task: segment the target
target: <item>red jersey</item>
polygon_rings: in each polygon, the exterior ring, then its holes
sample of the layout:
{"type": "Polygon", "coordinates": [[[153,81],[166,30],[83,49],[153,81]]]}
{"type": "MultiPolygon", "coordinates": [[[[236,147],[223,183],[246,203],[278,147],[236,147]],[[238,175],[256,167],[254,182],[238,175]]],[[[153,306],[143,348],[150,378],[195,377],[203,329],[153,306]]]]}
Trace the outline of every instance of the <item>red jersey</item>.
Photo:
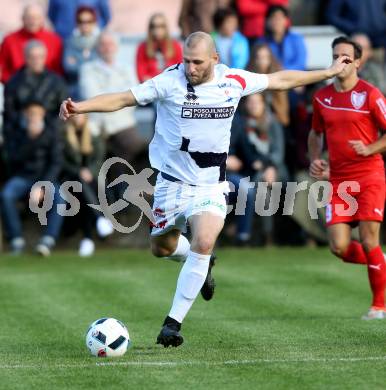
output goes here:
{"type": "Polygon", "coordinates": [[[384,175],[384,164],[381,154],[364,157],[357,154],[347,141],[354,140],[362,140],[365,145],[375,142],[379,137],[379,130],[386,131],[386,101],[384,96],[377,88],[360,79],[352,90],[344,92],[337,92],[333,83],[319,90],[314,96],[313,105],[314,111],[312,125],[313,130],[318,133],[324,133],[329,153],[330,169],[330,181],[369,179],[374,175],[384,175]]]}

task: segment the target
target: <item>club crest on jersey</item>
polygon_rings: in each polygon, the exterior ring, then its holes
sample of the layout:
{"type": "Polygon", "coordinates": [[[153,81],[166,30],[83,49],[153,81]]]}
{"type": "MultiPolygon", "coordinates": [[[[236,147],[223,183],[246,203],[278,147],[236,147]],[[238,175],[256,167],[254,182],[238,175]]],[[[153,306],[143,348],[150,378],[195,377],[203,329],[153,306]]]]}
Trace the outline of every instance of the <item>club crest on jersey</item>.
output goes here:
{"type": "Polygon", "coordinates": [[[355,109],[360,109],[364,104],[366,100],[367,95],[367,91],[361,92],[352,91],[351,96],[351,102],[355,109]]]}

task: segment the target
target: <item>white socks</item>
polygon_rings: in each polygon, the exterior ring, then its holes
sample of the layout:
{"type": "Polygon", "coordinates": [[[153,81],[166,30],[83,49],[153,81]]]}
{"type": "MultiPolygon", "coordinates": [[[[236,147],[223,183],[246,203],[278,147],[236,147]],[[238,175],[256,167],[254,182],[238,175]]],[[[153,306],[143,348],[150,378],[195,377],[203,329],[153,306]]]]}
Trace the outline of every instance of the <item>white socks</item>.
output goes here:
{"type": "Polygon", "coordinates": [[[179,262],[184,262],[186,259],[189,253],[190,249],[190,244],[187,238],[181,234],[179,237],[179,239],[176,250],[166,259],[170,259],[179,262]]]}
{"type": "Polygon", "coordinates": [[[209,263],[211,255],[204,255],[189,251],[188,256],[181,270],[178,278],[176,290],[171,310],[170,311],[169,316],[181,323],[185,317],[202,287],[208,273],[209,263]]]}

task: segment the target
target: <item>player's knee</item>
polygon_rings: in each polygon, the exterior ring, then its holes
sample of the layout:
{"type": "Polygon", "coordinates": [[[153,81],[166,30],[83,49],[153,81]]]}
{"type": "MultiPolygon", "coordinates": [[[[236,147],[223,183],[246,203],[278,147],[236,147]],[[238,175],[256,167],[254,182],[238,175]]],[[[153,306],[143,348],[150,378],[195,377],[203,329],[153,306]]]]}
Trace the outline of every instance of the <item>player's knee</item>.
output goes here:
{"type": "Polygon", "coordinates": [[[171,255],[173,251],[171,249],[164,246],[159,245],[152,243],[151,246],[151,250],[153,255],[156,257],[162,258],[163,257],[167,257],[171,255]]]}
{"type": "Polygon", "coordinates": [[[363,248],[366,253],[370,252],[370,251],[379,245],[379,242],[377,238],[375,237],[366,237],[362,239],[361,242],[363,248]]]}
{"type": "Polygon", "coordinates": [[[193,241],[191,247],[192,251],[202,254],[211,254],[213,249],[214,244],[212,240],[210,238],[206,237],[199,237],[199,238],[193,241]]]}
{"type": "Polygon", "coordinates": [[[348,247],[348,244],[342,242],[332,241],[334,242],[330,242],[330,250],[334,255],[338,257],[342,257],[346,252],[348,247]]]}

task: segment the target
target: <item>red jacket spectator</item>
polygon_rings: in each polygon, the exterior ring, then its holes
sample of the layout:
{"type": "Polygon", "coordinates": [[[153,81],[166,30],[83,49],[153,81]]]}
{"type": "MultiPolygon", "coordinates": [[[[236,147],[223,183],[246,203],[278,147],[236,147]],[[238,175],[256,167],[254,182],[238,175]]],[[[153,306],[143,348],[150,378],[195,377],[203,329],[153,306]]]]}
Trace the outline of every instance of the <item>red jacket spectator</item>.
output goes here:
{"type": "MultiPolygon", "coordinates": [[[[154,77],[164,70],[159,68],[158,61],[156,57],[148,57],[146,51],[146,42],[144,42],[139,45],[137,53],[137,72],[139,81],[143,82],[150,78],[154,77]]],[[[173,40],[172,43],[174,51],[174,56],[167,58],[165,57],[166,49],[166,43],[161,44],[160,50],[163,55],[165,59],[165,68],[166,68],[174,64],[182,62],[182,50],[180,45],[178,41],[173,40]]]]}
{"type": "Polygon", "coordinates": [[[148,79],[156,76],[168,67],[174,64],[182,62],[182,49],[179,42],[170,38],[168,30],[166,18],[163,14],[158,13],[151,16],[149,23],[147,39],[138,46],[136,62],[137,70],[137,75],[140,82],[144,82],[148,79]]]}
{"type": "Polygon", "coordinates": [[[24,47],[27,42],[33,39],[43,42],[47,49],[47,57],[46,64],[47,68],[58,73],[62,74],[62,68],[61,64],[62,56],[62,42],[60,37],[55,33],[44,29],[45,17],[43,9],[39,5],[35,4],[26,6],[23,13],[23,27],[17,31],[5,36],[0,48],[0,66],[1,80],[3,83],[7,82],[12,75],[24,65],[24,47]]]}
{"type": "Polygon", "coordinates": [[[58,35],[47,30],[42,29],[36,33],[31,33],[21,28],[20,30],[10,34],[5,37],[0,49],[0,66],[2,75],[1,79],[3,83],[7,82],[12,75],[24,65],[24,47],[27,41],[34,39],[42,41],[47,48],[47,59],[46,64],[47,68],[60,74],[62,74],[61,60],[62,56],[62,42],[58,35]]]}
{"type": "Polygon", "coordinates": [[[266,13],[269,7],[273,5],[281,5],[287,7],[288,5],[288,0],[236,0],[237,9],[242,20],[242,32],[246,37],[251,38],[258,38],[263,36],[265,29],[265,19],[266,13]]]}

